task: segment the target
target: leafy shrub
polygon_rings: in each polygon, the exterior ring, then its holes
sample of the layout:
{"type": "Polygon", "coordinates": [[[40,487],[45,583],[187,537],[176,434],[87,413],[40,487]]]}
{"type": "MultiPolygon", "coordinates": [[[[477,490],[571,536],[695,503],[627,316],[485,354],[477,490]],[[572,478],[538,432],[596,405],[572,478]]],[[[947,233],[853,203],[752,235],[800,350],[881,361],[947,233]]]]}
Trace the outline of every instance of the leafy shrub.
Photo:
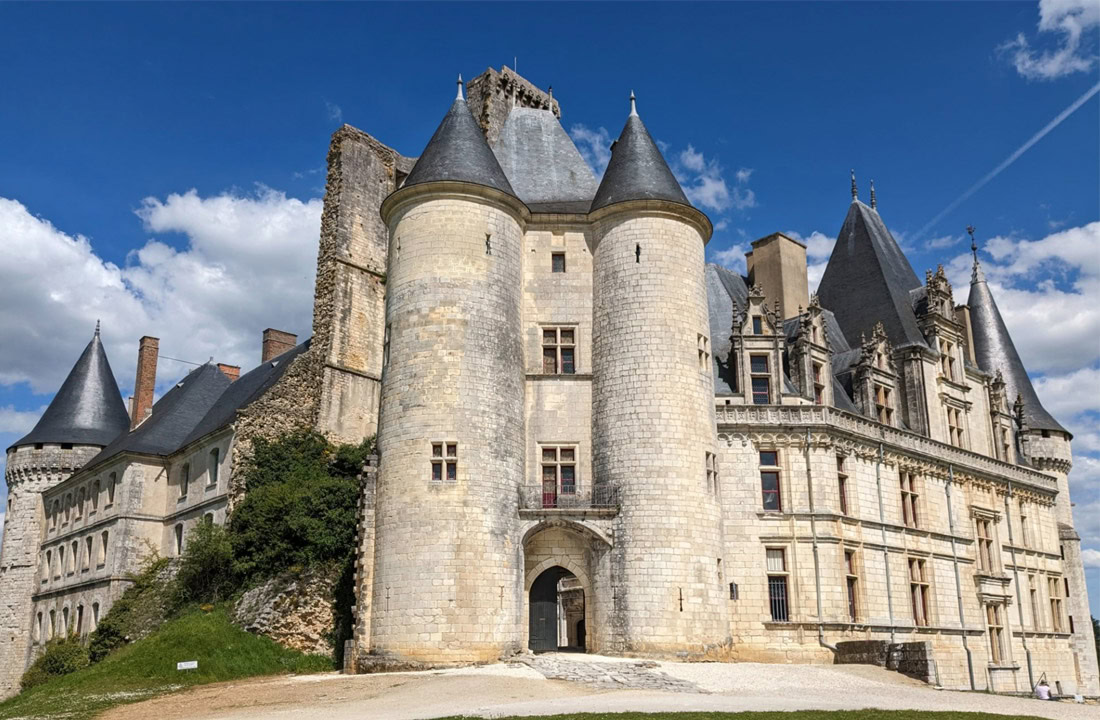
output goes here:
{"type": "Polygon", "coordinates": [[[202,521],[188,533],[184,551],[179,562],[175,583],[176,602],[181,605],[192,602],[201,603],[216,603],[232,594],[237,587],[233,571],[233,548],[226,528],[202,521]]]}
{"type": "Polygon", "coordinates": [[[48,642],[43,653],[24,674],[21,681],[21,687],[25,690],[45,682],[53,677],[69,674],[88,666],[90,663],[88,651],[76,634],[68,637],[55,639],[48,642]]]}
{"type": "Polygon", "coordinates": [[[98,662],[115,649],[147,635],[167,619],[173,607],[174,586],[170,574],[170,561],[150,551],[139,574],[131,576],[133,583],[114,603],[107,614],[101,619],[89,639],[88,652],[91,662],[98,662]]]}
{"type": "Polygon", "coordinates": [[[332,562],[345,563],[354,555],[359,488],[358,477],[365,459],[373,451],[373,438],[358,445],[333,446],[317,432],[300,432],[272,441],[257,439],[252,458],[244,472],[247,493],[232,513],[229,529],[235,575],[246,584],[275,575],[293,566],[310,566],[332,562]]]}

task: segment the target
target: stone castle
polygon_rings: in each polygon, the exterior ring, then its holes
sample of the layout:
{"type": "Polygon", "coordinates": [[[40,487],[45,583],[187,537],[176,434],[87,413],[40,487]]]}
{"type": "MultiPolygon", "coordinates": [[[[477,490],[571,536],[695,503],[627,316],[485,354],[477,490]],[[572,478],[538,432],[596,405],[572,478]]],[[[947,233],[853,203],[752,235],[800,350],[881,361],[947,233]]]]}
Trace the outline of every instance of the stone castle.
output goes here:
{"type": "Polygon", "coordinates": [[[560,124],[556,100],[506,68],[487,71],[463,87],[419,158],[407,158],[350,125],[337,130],[330,145],[311,340],[265,330],[261,364],[250,372],[212,363],[193,370],[153,405],[158,340],[142,338],[134,395],[127,413],[97,332],[36,427],[7,451],[8,508],[0,567],[0,696],[16,692],[22,671],[52,636],[89,633],[123,591],[150,544],[164,555],[178,555],[196,522],[222,523],[242,488],[236,471],[256,438],[312,427],[341,442],[377,435],[378,458],[363,473],[354,635],[344,652],[349,672],[490,662],[525,651],[569,647],[598,653],[708,660],[818,663],[876,660],[945,687],[1027,693],[1043,674],[1059,693],[1098,696],[1100,689],[1079,537],[1073,527],[1068,482],[1071,436],[1039,403],[975,257],[968,302],[958,305],[941,268],[919,280],[880,216],[872,187],[869,206],[853,194],[819,291],[809,295],[805,245],[778,232],[754,242],[744,277],[703,260],[712,223],[688,201],[633,105],[602,180],[594,176],[560,124]]]}

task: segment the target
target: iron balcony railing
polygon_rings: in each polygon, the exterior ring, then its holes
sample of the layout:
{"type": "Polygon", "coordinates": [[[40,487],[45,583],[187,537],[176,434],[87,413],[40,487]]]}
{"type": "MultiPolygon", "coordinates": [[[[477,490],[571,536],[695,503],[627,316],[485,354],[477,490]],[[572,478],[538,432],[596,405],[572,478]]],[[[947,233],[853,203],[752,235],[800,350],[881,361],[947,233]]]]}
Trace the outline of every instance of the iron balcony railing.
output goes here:
{"type": "Polygon", "coordinates": [[[619,504],[617,488],[604,483],[587,488],[581,487],[571,492],[562,492],[560,488],[550,489],[539,485],[521,487],[521,509],[588,509],[617,508],[619,504]]]}

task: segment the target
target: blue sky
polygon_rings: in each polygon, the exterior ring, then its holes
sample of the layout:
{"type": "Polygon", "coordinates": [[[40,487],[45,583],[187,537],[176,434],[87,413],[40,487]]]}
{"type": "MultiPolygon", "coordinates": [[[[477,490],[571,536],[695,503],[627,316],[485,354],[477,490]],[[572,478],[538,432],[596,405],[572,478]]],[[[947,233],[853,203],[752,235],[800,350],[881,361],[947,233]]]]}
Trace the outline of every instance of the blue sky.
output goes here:
{"type": "MultiPolygon", "coordinates": [[[[0,442],[5,446],[29,429],[102,317],[105,342],[124,394],[131,388],[137,339],[142,333],[160,336],[163,355],[202,363],[209,357],[250,367],[258,360],[260,329],[273,325],[308,336],[317,229],[329,135],[342,121],[363,129],[407,155],[417,155],[454,97],[454,77],[518,62],[518,72],[542,87],[553,85],[566,128],[596,167],[625,120],[629,91],[636,92],[640,113],[692,197],[717,223],[708,257],[739,269],[749,241],[777,230],[796,233],[810,244],[811,276],[820,273],[849,202],[848,170],[855,167],[864,199],[874,177],[880,211],[919,273],[944,262],[963,303],[970,271],[963,228],[975,224],[999,302],[1045,402],[1077,435],[1074,492],[1083,533],[1097,569],[1089,570],[1093,610],[1100,616],[1100,432],[1100,217],[1100,102],[1094,95],[976,193],[925,231],[926,224],[1100,81],[1096,60],[1099,14],[1087,0],[1052,2],[601,5],[0,4],[0,303],[0,442]]],[[[168,383],[190,366],[162,360],[159,379],[168,383]]]]}

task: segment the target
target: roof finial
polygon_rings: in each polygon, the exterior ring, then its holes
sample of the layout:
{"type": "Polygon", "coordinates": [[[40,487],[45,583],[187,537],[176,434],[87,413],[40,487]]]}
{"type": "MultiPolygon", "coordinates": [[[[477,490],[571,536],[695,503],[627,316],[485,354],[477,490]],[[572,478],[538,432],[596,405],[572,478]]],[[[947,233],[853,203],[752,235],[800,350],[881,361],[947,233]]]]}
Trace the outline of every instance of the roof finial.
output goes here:
{"type": "Polygon", "coordinates": [[[854,170],[855,169],[851,169],[851,194],[853,202],[858,200],[858,192],[854,170]]]}
{"type": "Polygon", "coordinates": [[[97,319],[96,324],[94,335],[95,337],[99,337],[100,335],[100,321],[101,320],[97,319]]]}
{"type": "Polygon", "coordinates": [[[638,116],[636,108],[636,101],[633,89],[630,94],[630,105],[631,107],[630,112],[630,116],[638,116]]]}
{"type": "Polygon", "coordinates": [[[965,231],[970,235],[973,258],[972,274],[971,283],[976,283],[985,280],[984,275],[979,262],[977,251],[977,246],[974,234],[976,229],[973,225],[968,225],[965,231]]]}
{"type": "Polygon", "coordinates": [[[463,82],[461,74],[458,75],[457,84],[458,88],[457,91],[456,100],[464,100],[463,91],[463,82]]]}
{"type": "Polygon", "coordinates": [[[548,87],[548,92],[549,100],[552,107],[553,99],[553,90],[552,85],[548,87]]]}
{"type": "Polygon", "coordinates": [[[870,181],[870,206],[873,210],[877,208],[877,204],[874,185],[873,178],[870,181]]]}

